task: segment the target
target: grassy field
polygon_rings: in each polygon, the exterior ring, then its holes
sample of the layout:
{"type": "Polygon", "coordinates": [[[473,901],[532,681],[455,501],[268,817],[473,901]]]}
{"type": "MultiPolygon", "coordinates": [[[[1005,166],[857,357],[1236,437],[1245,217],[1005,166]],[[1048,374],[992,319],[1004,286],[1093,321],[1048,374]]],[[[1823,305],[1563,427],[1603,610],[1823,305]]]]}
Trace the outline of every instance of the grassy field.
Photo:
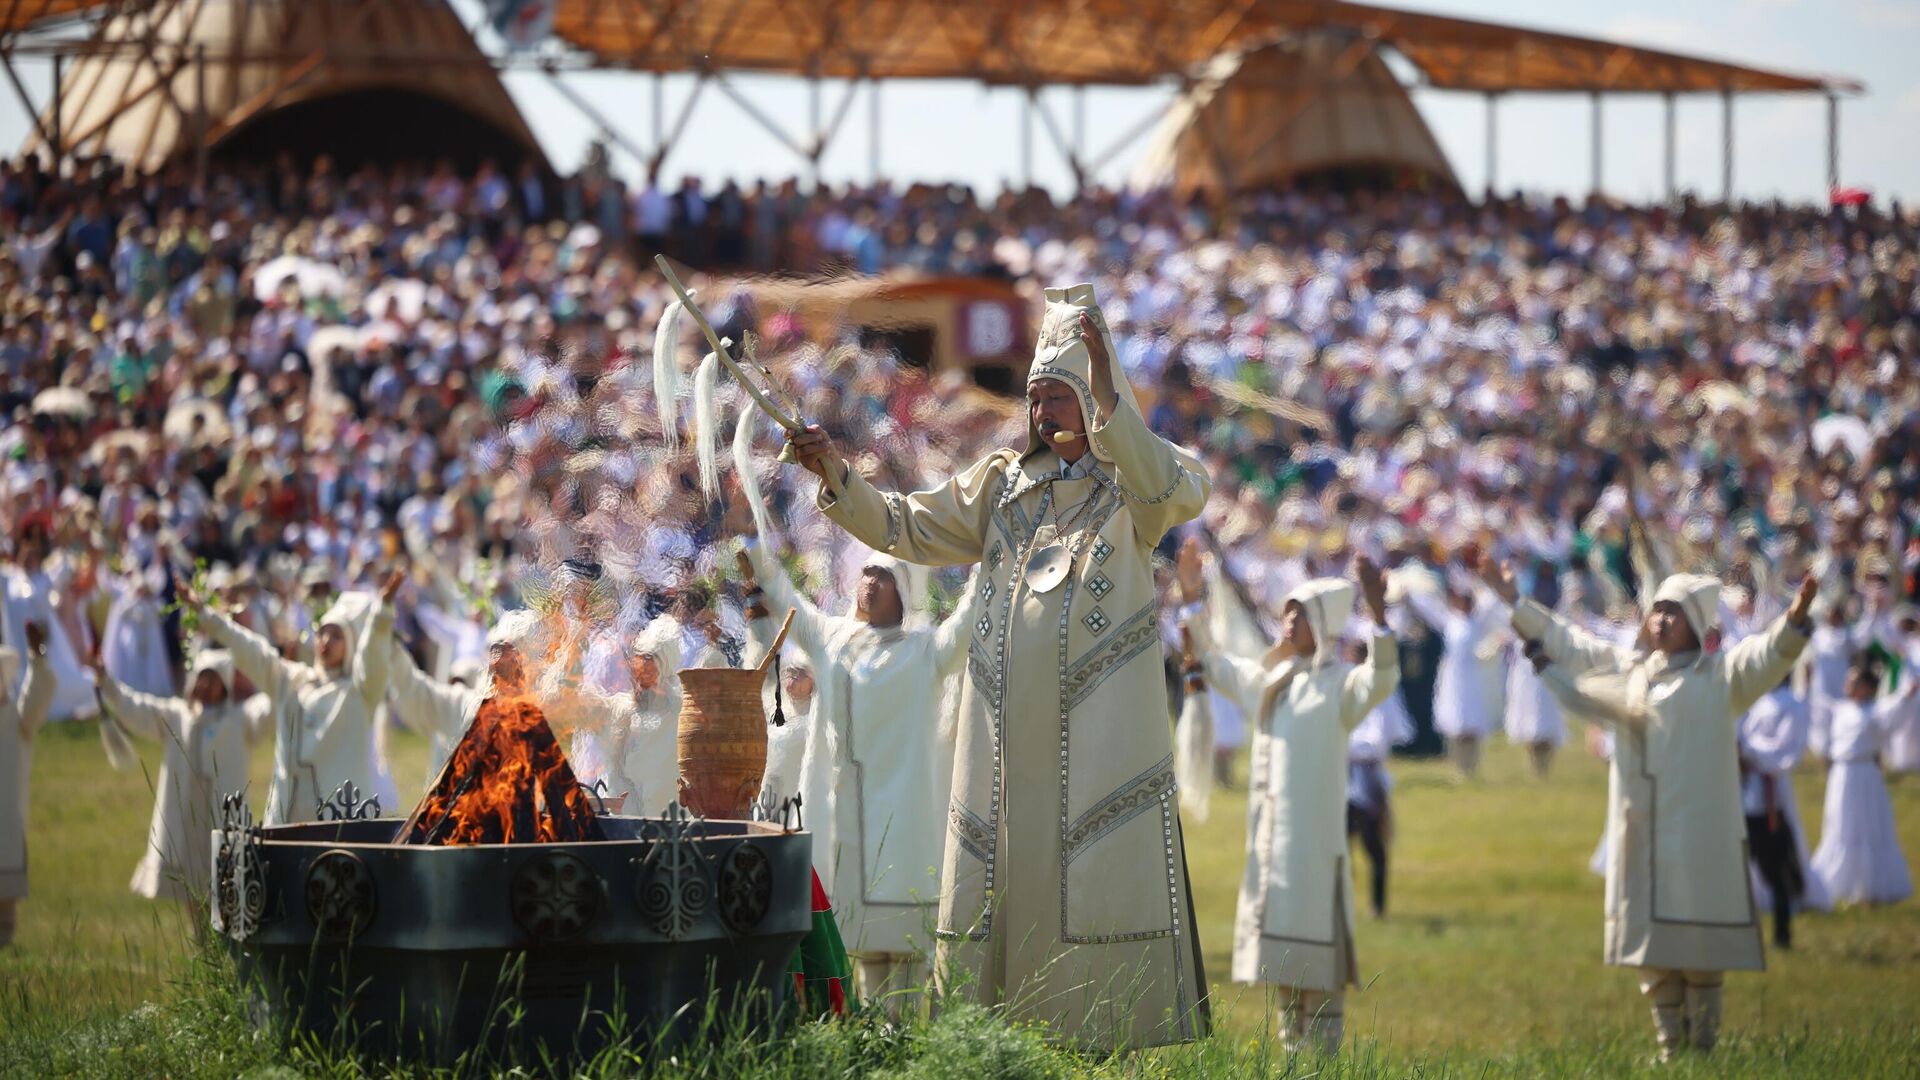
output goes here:
{"type": "MultiPolygon", "coordinates": [[[[1405,762],[1396,767],[1398,830],[1389,917],[1361,916],[1357,944],[1367,987],[1349,999],[1349,1050],[1337,1061],[1289,1057],[1262,1034],[1269,1014],[1262,994],[1225,985],[1232,907],[1242,865],[1244,802],[1233,792],[1216,800],[1210,821],[1189,824],[1189,861],[1221,1035],[1204,1044],[1101,1062],[1047,1049],[1039,1037],[962,1009],[900,1032],[870,1021],[809,1027],[773,1046],[735,1044],[655,1068],[668,1075],[924,1076],[987,1077],[1094,1075],[1197,1076],[1616,1076],[1650,1069],[1651,1030],[1631,973],[1600,964],[1600,884],[1584,867],[1600,828],[1605,792],[1604,768],[1578,751],[1563,754],[1547,784],[1529,778],[1520,754],[1503,746],[1490,751],[1481,781],[1458,786],[1440,763],[1405,762]]],[[[37,745],[31,811],[32,896],[23,903],[16,946],[0,952],[0,1076],[234,1076],[353,1075],[356,1063],[320,1051],[283,1048],[250,1033],[219,963],[197,952],[193,930],[172,906],[140,900],[125,889],[141,850],[150,803],[148,777],[108,771],[91,725],[45,730],[37,745]]],[[[1769,973],[1729,977],[1724,1045],[1711,1059],[1686,1061],[1660,1075],[1911,1077],[1920,1073],[1920,903],[1799,919],[1796,950],[1769,955],[1769,973]]],[[[1905,850],[1920,853],[1920,779],[1892,785],[1905,850]]],[[[404,795],[411,799],[423,771],[424,744],[403,735],[394,740],[404,795]]],[[[1823,777],[1804,771],[1796,780],[1808,827],[1818,836],[1823,777]]],[[[615,1053],[589,1067],[603,1076],[639,1072],[639,1059],[615,1053]]],[[[256,791],[264,789],[268,759],[264,747],[256,759],[256,791]]]]}

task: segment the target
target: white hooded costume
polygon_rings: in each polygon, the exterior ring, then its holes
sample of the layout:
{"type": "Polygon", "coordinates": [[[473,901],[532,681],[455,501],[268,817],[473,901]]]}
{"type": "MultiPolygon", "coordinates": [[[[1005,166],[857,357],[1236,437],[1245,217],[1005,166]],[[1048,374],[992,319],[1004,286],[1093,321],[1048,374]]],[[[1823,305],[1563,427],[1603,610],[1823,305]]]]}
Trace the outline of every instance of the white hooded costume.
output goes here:
{"type": "Polygon", "coordinates": [[[982,564],[972,587],[979,606],[966,635],[968,656],[960,695],[958,740],[940,881],[937,976],[965,984],[967,996],[1021,1020],[1044,1020],[1059,1039],[1094,1050],[1135,1048],[1198,1038],[1211,1029],[1185,871],[1152,565],[1153,550],[1171,528],[1198,515],[1211,488],[1200,459],[1151,433],[1124,378],[1090,285],[1045,290],[1047,303],[1028,384],[1052,380],[1073,388],[1087,425],[1086,452],[1070,465],[1030,427],[1026,450],[996,449],[956,475],[921,491],[881,493],[850,468],[839,495],[824,489],[816,502],[828,517],[871,548],[919,565],[982,564]],[[1090,351],[1079,338],[1078,318],[1089,314],[1116,374],[1114,408],[1095,409],[1090,351]]]}
{"type": "Polygon", "coordinates": [[[212,860],[211,831],[219,826],[220,802],[227,794],[245,789],[248,779],[250,724],[243,702],[233,695],[235,666],[232,655],[222,650],[202,650],[191,665],[188,693],[201,672],[212,672],[228,690],[227,703],[209,708],[187,698],[152,695],[125,688],[113,677],[100,681],[100,695],[113,717],[131,733],[163,745],[162,763],[155,782],[155,801],[150,823],[146,850],[131,879],[130,890],[146,898],[204,901],[209,895],[212,860]]]}
{"type": "Polygon", "coordinates": [[[162,568],[157,563],[144,570],[110,577],[107,584],[113,598],[101,638],[101,658],[103,669],[126,689],[161,697],[171,697],[176,691],[171,659],[168,653],[164,631],[164,615],[158,598],[163,585],[162,568]]]}
{"type": "Polygon", "coordinates": [[[268,640],[211,607],[201,612],[201,627],[208,636],[232,652],[235,666],[271,699],[276,742],[274,771],[264,822],[269,825],[315,820],[319,806],[349,779],[362,791],[380,791],[392,782],[376,751],[373,724],[376,710],[386,694],[391,660],[393,611],[370,592],[342,593],[315,629],[338,626],[346,637],[346,661],[334,669],[282,658],[268,640]]]}
{"type": "Polygon", "coordinates": [[[930,624],[925,570],[877,553],[863,563],[889,573],[898,588],[905,618],[899,626],[878,628],[856,617],[828,615],[795,590],[785,571],[762,544],[748,549],[770,614],[749,626],[755,655],[763,655],[787,609],[795,611],[791,640],[808,657],[815,673],[816,699],[802,757],[799,782],[806,825],[814,834],[814,864],[833,902],[849,954],[907,954],[933,951],[926,929],[940,893],[939,869],[946,830],[946,799],[952,777],[940,775],[940,764],[952,762],[939,743],[953,731],[941,715],[944,685],[966,662],[972,606],[966,599],[941,625],[930,624]]]}
{"type": "Polygon", "coordinates": [[[658,669],[658,680],[652,689],[635,689],[603,700],[613,706],[610,717],[613,746],[611,756],[620,776],[612,785],[629,793],[623,810],[630,815],[662,815],[670,803],[679,800],[678,722],[683,700],[678,673],[682,666],[683,627],[677,619],[664,615],[655,618],[635,637],[627,652],[633,657],[652,657],[658,669]]]}
{"type": "MultiPolygon", "coordinates": [[[[44,656],[34,657],[22,677],[19,651],[0,645],[0,788],[0,862],[0,904],[7,904],[28,895],[27,837],[26,832],[30,786],[33,738],[46,721],[55,691],[55,678],[50,660],[44,656]],[[16,697],[14,687],[21,686],[16,697]]],[[[11,933],[10,924],[0,929],[11,933]]]]}
{"type": "Polygon", "coordinates": [[[1496,696],[1490,693],[1479,652],[1498,628],[1504,609],[1479,589],[1473,589],[1473,609],[1464,613],[1455,609],[1442,595],[1416,590],[1407,590],[1406,604],[1443,639],[1443,649],[1434,687],[1433,720],[1435,729],[1450,740],[1466,737],[1485,737],[1493,730],[1496,696]]]}
{"type": "MultiPolygon", "coordinates": [[[[1784,677],[1807,643],[1805,633],[1780,618],[1769,630],[1721,651],[1673,655],[1622,648],[1580,631],[1531,600],[1514,608],[1513,628],[1526,639],[1540,641],[1552,663],[1541,675],[1572,714],[1610,727],[1617,735],[1610,770],[1604,952],[1607,964],[1639,968],[1663,1051],[1713,1046],[1719,1025],[1721,971],[1765,969],[1758,913],[1748,878],[1747,842],[1738,763],[1737,720],[1784,677]]],[[[1665,579],[1647,606],[1675,602],[1702,641],[1717,619],[1720,582],[1710,577],[1682,573],[1665,579]]]]}
{"type": "Polygon", "coordinates": [[[1341,636],[1349,621],[1355,597],[1353,585],[1334,579],[1315,579],[1295,588],[1282,604],[1299,604],[1315,637],[1315,654],[1308,658],[1280,656],[1278,647],[1259,660],[1235,656],[1214,647],[1204,619],[1191,621],[1210,683],[1238,702],[1254,720],[1250,779],[1247,861],[1236,910],[1232,976],[1236,983],[1273,985],[1334,995],[1359,982],[1353,940],[1354,908],[1347,862],[1346,810],[1348,732],[1391,697],[1398,684],[1398,645],[1385,627],[1374,627],[1366,663],[1353,666],[1338,659],[1341,636]]]}
{"type": "Polygon", "coordinates": [[[1865,704],[1844,698],[1829,703],[1829,777],[1825,796],[1820,843],[1811,858],[1809,877],[1817,879],[1824,893],[1834,904],[1892,904],[1913,894],[1912,877],[1901,844],[1881,763],[1887,740],[1920,706],[1909,681],[1901,692],[1865,704]]]}
{"type": "MultiPolygon", "coordinates": [[[[46,657],[53,695],[45,719],[51,722],[90,718],[98,712],[92,672],[81,663],[79,653],[53,603],[55,585],[46,570],[31,572],[11,565],[0,569],[0,642],[23,653],[26,649],[25,628],[29,622],[41,625],[46,630],[46,657]]],[[[19,673],[6,687],[17,701],[24,701],[24,673],[19,673]]]]}

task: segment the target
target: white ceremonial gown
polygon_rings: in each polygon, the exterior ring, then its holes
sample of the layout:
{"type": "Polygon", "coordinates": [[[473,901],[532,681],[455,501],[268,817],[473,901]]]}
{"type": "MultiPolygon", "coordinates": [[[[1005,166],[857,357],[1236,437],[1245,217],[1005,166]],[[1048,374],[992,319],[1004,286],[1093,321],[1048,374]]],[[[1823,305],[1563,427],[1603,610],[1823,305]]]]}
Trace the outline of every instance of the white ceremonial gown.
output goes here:
{"type": "MultiPolygon", "coordinates": [[[[927,491],[882,494],[854,472],[838,497],[823,491],[818,503],[830,518],[872,548],[927,566],[982,563],[974,584],[980,606],[970,632],[942,872],[935,977],[990,1007],[1003,1005],[1013,1019],[1045,1021],[1052,1036],[1100,1052],[1196,1039],[1211,1029],[1186,877],[1152,559],[1167,530],[1198,515],[1211,489],[1203,462],[1151,433],[1123,382],[1113,414],[1087,433],[1088,452],[1069,475],[1060,456],[1030,430],[1028,451],[998,450],[927,491]],[[1030,559],[1058,537],[1066,575],[1046,591],[1035,590],[1030,559]]],[[[1097,416],[1087,390],[1091,368],[1075,322],[1081,309],[1099,320],[1090,285],[1050,291],[1031,379],[1065,382],[1082,400],[1082,416],[1097,416]]]]}
{"type": "Polygon", "coordinates": [[[1812,858],[1812,875],[1819,878],[1833,904],[1887,904],[1912,896],[1911,873],[1902,850],[1884,777],[1878,760],[1888,732],[1913,712],[1917,698],[1905,694],[1864,705],[1844,699],[1831,704],[1829,742],[1830,765],[1820,843],[1812,858]]]}
{"type": "Polygon", "coordinates": [[[950,782],[939,775],[942,688],[966,662],[972,605],[966,602],[941,625],[927,626],[921,590],[904,564],[886,556],[866,560],[893,575],[908,618],[900,626],[877,628],[858,618],[828,615],[794,589],[784,570],[762,544],[749,549],[770,615],[753,626],[755,654],[762,655],[778,625],[773,613],[795,612],[791,641],[808,657],[816,674],[816,708],[802,755],[800,786],[807,823],[815,838],[814,862],[833,904],[847,950],[854,955],[932,953],[928,932],[940,890],[939,872],[948,817],[942,798],[950,782]]]}
{"type": "Polygon", "coordinates": [[[28,894],[28,858],[27,825],[33,741],[47,717],[55,689],[55,679],[48,658],[36,657],[27,666],[19,696],[14,694],[15,676],[20,669],[19,652],[0,645],[0,778],[6,790],[0,790],[0,901],[22,899],[28,894]]]}
{"type": "MultiPolygon", "coordinates": [[[[1542,676],[1571,714],[1612,728],[1616,742],[1610,770],[1604,957],[1612,965],[1695,971],[1763,970],[1764,962],[1757,912],[1748,880],[1746,833],[1738,770],[1737,719],[1786,674],[1807,640],[1782,621],[1724,651],[1673,656],[1621,648],[1581,631],[1530,600],[1514,607],[1513,626],[1523,638],[1541,641],[1553,663],[1542,676]]],[[[1653,600],[1680,603],[1699,635],[1712,626],[1720,584],[1695,575],[1677,575],[1662,585],[1653,600]]]]}
{"type": "MultiPolygon", "coordinates": [[[[113,677],[102,680],[99,691],[111,714],[132,734],[162,744],[162,763],[155,781],[155,801],[149,825],[146,850],[131,879],[130,890],[146,898],[205,901],[210,894],[212,858],[211,831],[219,826],[221,799],[247,786],[249,723],[243,703],[230,697],[228,703],[210,709],[183,698],[151,695],[123,688],[113,677]]],[[[196,658],[193,676],[206,669],[220,676],[231,694],[233,662],[225,652],[208,652],[196,658]]]]}
{"type": "Polygon", "coordinates": [[[1433,715],[1435,729],[1450,740],[1465,736],[1484,737],[1494,729],[1494,708],[1486,689],[1481,659],[1476,655],[1489,636],[1497,630],[1504,614],[1498,602],[1477,594],[1471,613],[1458,612],[1441,596],[1410,590],[1405,597],[1407,605],[1442,638],[1443,648],[1434,688],[1433,715]]]}
{"type": "Polygon", "coordinates": [[[235,665],[274,702],[275,764],[264,821],[273,825],[314,820],[321,804],[349,779],[363,792],[380,791],[386,766],[377,757],[373,727],[374,712],[386,694],[390,668],[393,612],[370,593],[345,593],[320,620],[320,626],[338,625],[347,637],[347,661],[339,670],[325,671],[316,665],[283,659],[267,640],[211,607],[200,614],[203,631],[233,653],[235,665]]]}
{"type": "MultiPolygon", "coordinates": [[[[26,650],[25,626],[30,622],[41,624],[46,630],[46,658],[52,682],[52,697],[46,719],[55,722],[92,717],[99,711],[91,672],[81,663],[79,654],[53,604],[53,582],[45,570],[32,573],[11,565],[0,570],[0,584],[4,584],[4,594],[0,596],[0,642],[24,654],[26,650]]],[[[23,673],[8,688],[18,701],[22,692],[23,673]]]]}
{"type": "Polygon", "coordinates": [[[1398,684],[1398,644],[1384,628],[1375,628],[1365,664],[1349,665],[1335,659],[1354,599],[1354,589],[1344,582],[1322,579],[1302,585],[1286,598],[1301,603],[1318,646],[1313,658],[1240,658],[1213,647],[1202,620],[1191,621],[1209,680],[1255,717],[1249,792],[1247,860],[1236,910],[1232,974],[1235,983],[1275,985],[1334,994],[1359,982],[1346,828],[1348,732],[1389,699],[1398,684]]]}

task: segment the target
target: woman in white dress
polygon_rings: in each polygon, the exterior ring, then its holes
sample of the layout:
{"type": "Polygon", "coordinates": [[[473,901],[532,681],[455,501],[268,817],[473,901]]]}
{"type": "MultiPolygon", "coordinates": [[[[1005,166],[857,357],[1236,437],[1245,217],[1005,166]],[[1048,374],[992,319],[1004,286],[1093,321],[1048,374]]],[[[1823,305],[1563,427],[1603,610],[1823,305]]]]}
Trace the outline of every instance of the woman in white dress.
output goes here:
{"type": "Polygon", "coordinates": [[[1483,740],[1492,730],[1493,714],[1480,669],[1479,650],[1505,622],[1506,609],[1477,587],[1450,587],[1445,598],[1417,590],[1407,591],[1406,604],[1443,639],[1443,649],[1435,684],[1433,708],[1434,728],[1447,739],[1450,755],[1462,776],[1471,780],[1477,773],[1483,740]]]}
{"type": "Polygon", "coordinates": [[[1900,844],[1879,759],[1888,735],[1915,706],[1912,680],[1903,680],[1903,689],[1895,695],[1874,699],[1881,677],[1876,665],[1863,657],[1855,661],[1848,675],[1845,698],[1831,705],[1828,752],[1831,762],[1825,801],[1821,841],[1812,858],[1812,868],[1831,900],[1838,904],[1889,904],[1913,895],[1911,875],[1900,844]]]}
{"type": "Polygon", "coordinates": [[[27,623],[22,630],[28,661],[22,666],[20,651],[0,645],[0,788],[0,847],[0,948],[11,944],[15,928],[17,903],[28,894],[27,823],[33,739],[47,719],[56,683],[47,653],[48,631],[39,623],[27,623]],[[25,672],[18,697],[13,689],[24,665],[25,672]]]}
{"type": "Polygon", "coordinates": [[[131,733],[163,746],[146,851],[128,887],[137,894],[150,899],[171,898],[192,908],[207,901],[211,883],[211,831],[218,826],[221,798],[247,786],[250,723],[242,702],[233,694],[234,664],[231,655],[222,650],[202,650],[194,660],[188,698],[152,695],[128,688],[107,672],[99,672],[99,692],[110,714],[131,733]]]}

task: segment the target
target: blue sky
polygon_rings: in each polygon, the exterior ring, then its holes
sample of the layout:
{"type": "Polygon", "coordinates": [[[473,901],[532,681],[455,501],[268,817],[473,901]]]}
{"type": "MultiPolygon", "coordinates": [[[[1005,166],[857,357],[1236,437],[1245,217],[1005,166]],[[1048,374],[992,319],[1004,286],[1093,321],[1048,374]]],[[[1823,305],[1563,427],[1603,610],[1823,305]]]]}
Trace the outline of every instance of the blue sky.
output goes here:
{"type": "MultiPolygon", "coordinates": [[[[1844,100],[1841,111],[1841,180],[1887,197],[1920,197],[1920,0],[1616,0],[1607,4],[1517,0],[1392,0],[1394,6],[1572,32],[1793,71],[1842,75],[1867,83],[1866,96],[1844,100]]],[[[1016,91],[986,91],[971,83],[902,83],[883,87],[880,123],[883,171],[898,180],[959,179],[992,190],[1020,175],[1020,106],[1016,91]]],[[[1825,102],[1819,96],[1742,97],[1736,107],[1735,190],[1741,197],[1810,200],[1825,195],[1825,102]]],[[[1499,175],[1502,189],[1580,195],[1590,186],[1590,106],[1585,96],[1515,95],[1500,105],[1499,175]]],[[[665,168],[670,178],[693,172],[710,179],[780,177],[800,172],[801,161],[762,132],[735,103],[709,89],[665,168]]],[[[1616,97],[1604,104],[1605,189],[1616,196],[1645,201],[1662,195],[1662,105],[1656,97],[1616,97]]],[[[558,167],[576,164],[595,128],[538,73],[513,73],[506,83],[558,167]]],[[[1415,98],[1469,191],[1484,183],[1484,105],[1478,96],[1421,90],[1415,98]]],[[[1705,97],[1679,100],[1677,169],[1681,186],[1717,195],[1720,187],[1720,101],[1705,97]]],[[[650,77],[601,73],[567,76],[569,84],[644,146],[652,137],[652,81],[650,77]]],[[[1170,92],[1162,89],[1101,89],[1086,94],[1087,144],[1097,151],[1162,107],[1170,92]]],[[[866,179],[869,170],[869,102],[864,88],[822,165],[827,180],[866,179]]],[[[750,76],[735,78],[741,91],[794,132],[804,129],[809,108],[803,82],[750,76]]],[[[1069,172],[1037,123],[1034,138],[1035,177],[1061,191],[1069,186],[1069,172]]],[[[9,93],[0,107],[0,145],[18,146],[29,122],[9,93]]],[[[690,79],[665,79],[668,124],[691,89],[690,79]]],[[[1109,183],[1124,180],[1141,146],[1137,144],[1100,175],[1109,183]]],[[[1060,90],[1044,95],[1062,125],[1071,127],[1071,94],[1060,90]]],[[[43,66],[25,71],[33,92],[44,95],[49,76],[43,66]]],[[[828,83],[823,106],[830,116],[843,87],[828,83]]],[[[636,172],[631,159],[615,154],[622,171],[636,172]]],[[[456,7],[471,16],[475,0],[456,0],[456,7]]]]}

